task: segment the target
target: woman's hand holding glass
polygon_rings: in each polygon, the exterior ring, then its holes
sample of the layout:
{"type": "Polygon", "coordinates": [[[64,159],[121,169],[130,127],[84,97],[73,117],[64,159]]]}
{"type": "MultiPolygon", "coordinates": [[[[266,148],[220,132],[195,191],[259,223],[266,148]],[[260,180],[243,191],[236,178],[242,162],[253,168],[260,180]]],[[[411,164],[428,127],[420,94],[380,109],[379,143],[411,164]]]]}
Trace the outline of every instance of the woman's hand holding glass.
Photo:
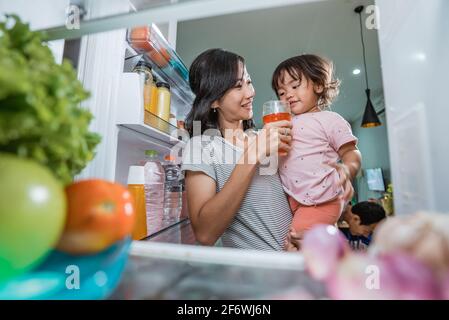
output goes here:
{"type": "Polygon", "coordinates": [[[253,161],[250,160],[249,163],[259,163],[263,162],[268,158],[274,155],[278,155],[280,151],[286,155],[290,151],[291,147],[290,147],[292,139],[291,135],[292,125],[290,121],[283,120],[267,124],[256,134],[249,137],[247,151],[249,155],[249,159],[253,159],[253,161]]]}
{"type": "Polygon", "coordinates": [[[273,101],[268,101],[263,104],[263,121],[265,125],[264,128],[277,128],[280,138],[281,142],[279,150],[279,155],[283,156],[287,155],[289,149],[281,144],[287,141],[286,136],[290,137],[290,141],[287,142],[288,146],[290,146],[291,140],[291,111],[288,103],[283,101],[275,100],[271,100],[273,101]],[[283,124],[287,122],[289,124],[283,124]]]}
{"type": "Polygon", "coordinates": [[[283,156],[287,155],[291,148],[292,136],[292,125],[291,121],[283,120],[281,121],[267,123],[263,128],[263,132],[270,137],[270,146],[267,145],[266,152],[265,154],[267,157],[276,154],[283,156]]]}

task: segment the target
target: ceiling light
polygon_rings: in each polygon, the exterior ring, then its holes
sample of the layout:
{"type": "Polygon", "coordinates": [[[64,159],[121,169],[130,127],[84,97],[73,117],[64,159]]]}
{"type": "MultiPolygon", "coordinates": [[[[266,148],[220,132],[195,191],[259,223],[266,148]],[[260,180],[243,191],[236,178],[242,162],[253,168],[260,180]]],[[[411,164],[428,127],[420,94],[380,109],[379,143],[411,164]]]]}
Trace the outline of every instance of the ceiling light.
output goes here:
{"type": "Polygon", "coordinates": [[[365,93],[366,91],[367,100],[361,126],[364,128],[368,128],[380,126],[381,123],[373,106],[370,95],[371,91],[369,88],[368,75],[367,65],[366,60],[366,53],[364,40],[363,33],[363,29],[362,18],[361,14],[364,8],[363,6],[359,6],[353,10],[358,14],[359,14],[360,26],[361,44],[362,42],[363,56],[364,68],[366,84],[366,88],[365,93]]]}

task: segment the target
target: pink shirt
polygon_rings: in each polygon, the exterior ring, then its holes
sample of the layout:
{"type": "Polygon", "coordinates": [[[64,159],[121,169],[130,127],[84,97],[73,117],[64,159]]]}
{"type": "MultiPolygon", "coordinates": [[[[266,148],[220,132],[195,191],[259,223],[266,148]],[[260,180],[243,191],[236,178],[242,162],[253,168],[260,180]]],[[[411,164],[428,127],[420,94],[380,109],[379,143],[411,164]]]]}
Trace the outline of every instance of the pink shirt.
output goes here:
{"type": "Polygon", "coordinates": [[[342,188],[338,186],[339,176],[337,171],[333,168],[327,165],[326,162],[332,163],[336,163],[339,159],[338,151],[340,147],[349,142],[358,142],[357,138],[353,135],[350,124],[337,113],[328,111],[319,111],[321,112],[309,113],[293,116],[292,120],[293,126],[292,135],[293,139],[292,144],[292,149],[286,157],[281,157],[279,169],[280,176],[286,193],[291,196],[303,205],[317,205],[334,199],[342,192],[342,188]]]}

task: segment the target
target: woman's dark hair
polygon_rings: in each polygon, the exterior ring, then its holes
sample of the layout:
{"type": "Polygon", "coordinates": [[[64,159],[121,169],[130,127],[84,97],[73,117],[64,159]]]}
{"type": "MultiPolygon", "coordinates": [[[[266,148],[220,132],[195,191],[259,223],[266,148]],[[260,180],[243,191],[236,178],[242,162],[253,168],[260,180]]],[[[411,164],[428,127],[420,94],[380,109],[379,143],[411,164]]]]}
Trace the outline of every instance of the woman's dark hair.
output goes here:
{"type": "Polygon", "coordinates": [[[322,109],[328,107],[338,95],[339,92],[340,80],[334,78],[334,68],[332,62],[320,56],[309,54],[305,54],[287,59],[278,65],[273,74],[272,81],[272,88],[277,95],[279,84],[284,82],[284,72],[287,72],[292,78],[301,82],[303,77],[311,81],[315,84],[323,87],[323,92],[319,94],[318,108],[322,109]]]}
{"type": "MultiPolygon", "coordinates": [[[[186,119],[186,128],[190,135],[193,136],[193,121],[200,121],[201,125],[201,134],[208,129],[219,129],[218,116],[218,112],[214,112],[211,107],[214,101],[221,99],[229,90],[235,87],[237,80],[242,76],[238,74],[239,68],[239,64],[245,64],[244,58],[234,53],[221,49],[209,49],[199,55],[193,62],[189,71],[189,80],[191,89],[196,96],[191,109],[186,119]]],[[[243,121],[243,131],[254,127],[254,121],[251,119],[243,121]]]]}

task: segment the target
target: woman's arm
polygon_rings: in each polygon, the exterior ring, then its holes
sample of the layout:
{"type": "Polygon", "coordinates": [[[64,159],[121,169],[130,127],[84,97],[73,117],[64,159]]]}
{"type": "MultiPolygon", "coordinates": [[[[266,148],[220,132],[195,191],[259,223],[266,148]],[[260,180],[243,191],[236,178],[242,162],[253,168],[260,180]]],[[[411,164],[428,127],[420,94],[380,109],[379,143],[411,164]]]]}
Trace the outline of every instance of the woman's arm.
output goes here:
{"type": "MultiPolygon", "coordinates": [[[[230,177],[221,190],[217,194],[216,189],[216,182],[204,173],[188,171],[186,175],[186,184],[187,200],[189,208],[189,215],[197,241],[204,245],[213,245],[224,232],[234,218],[239,209],[259,163],[262,158],[277,151],[281,144],[284,150],[289,150],[289,145],[292,138],[288,135],[282,135],[279,142],[279,135],[277,131],[270,133],[270,130],[266,130],[249,143],[244,153],[236,165],[230,177]],[[247,161],[250,159],[255,159],[255,161],[247,161]]],[[[291,123],[287,122],[283,126],[291,127],[291,123]]],[[[283,122],[279,124],[273,126],[281,125],[283,122]]]]}
{"type": "Polygon", "coordinates": [[[211,178],[205,174],[200,172],[187,172],[186,179],[187,200],[189,207],[189,215],[197,241],[204,245],[213,245],[224,232],[234,218],[235,214],[238,210],[249,186],[256,169],[256,165],[237,165],[221,191],[216,194],[216,182],[211,178]]]}

